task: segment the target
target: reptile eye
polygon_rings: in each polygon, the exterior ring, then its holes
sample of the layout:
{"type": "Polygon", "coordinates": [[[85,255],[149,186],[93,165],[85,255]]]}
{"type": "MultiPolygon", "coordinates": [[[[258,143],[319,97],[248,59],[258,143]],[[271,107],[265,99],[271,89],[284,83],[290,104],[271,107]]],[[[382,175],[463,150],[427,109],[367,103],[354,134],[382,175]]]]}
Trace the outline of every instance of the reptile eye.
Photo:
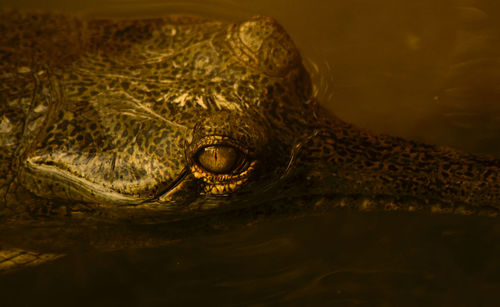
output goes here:
{"type": "Polygon", "coordinates": [[[209,172],[217,174],[228,174],[233,172],[239,165],[243,158],[243,154],[239,150],[235,148],[230,146],[220,145],[216,145],[212,146],[208,146],[200,149],[197,154],[196,159],[199,165],[204,169],[209,172]]]}

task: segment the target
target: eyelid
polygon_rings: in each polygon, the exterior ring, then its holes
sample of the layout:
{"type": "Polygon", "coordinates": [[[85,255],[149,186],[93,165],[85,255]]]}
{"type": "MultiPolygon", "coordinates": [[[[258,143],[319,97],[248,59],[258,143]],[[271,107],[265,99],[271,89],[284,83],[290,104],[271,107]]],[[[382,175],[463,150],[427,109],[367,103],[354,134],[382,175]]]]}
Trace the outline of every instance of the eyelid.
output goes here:
{"type": "Polygon", "coordinates": [[[219,135],[209,135],[196,142],[196,146],[192,147],[191,152],[195,155],[201,150],[206,147],[211,146],[227,146],[234,147],[246,156],[251,155],[251,150],[241,145],[230,137],[219,135]]]}

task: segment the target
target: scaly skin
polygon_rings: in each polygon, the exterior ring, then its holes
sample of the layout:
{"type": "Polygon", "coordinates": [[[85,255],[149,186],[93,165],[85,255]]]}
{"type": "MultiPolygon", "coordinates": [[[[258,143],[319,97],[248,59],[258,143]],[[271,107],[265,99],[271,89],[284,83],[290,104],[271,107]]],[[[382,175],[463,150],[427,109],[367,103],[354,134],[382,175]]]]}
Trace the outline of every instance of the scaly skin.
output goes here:
{"type": "MultiPolygon", "coordinates": [[[[2,225],[0,241],[0,271],[8,271],[60,257],[85,240],[88,247],[104,250],[131,247],[159,246],[212,225],[240,223],[228,209],[252,216],[252,207],[268,214],[288,199],[305,199],[312,203],[368,209],[373,208],[497,214],[500,207],[500,161],[361,130],[327,114],[312,95],[309,76],[293,43],[283,29],[272,18],[260,17],[235,24],[178,16],[144,20],[100,20],[50,14],[32,14],[6,11],[1,14],[0,62],[1,68],[0,107],[0,210],[2,225]],[[201,161],[211,161],[223,171],[214,171],[201,161]],[[226,148],[219,152],[202,155],[206,149],[226,148]],[[206,208],[212,214],[199,216],[206,208]]],[[[285,211],[298,212],[305,209],[287,205],[285,211]]]]}

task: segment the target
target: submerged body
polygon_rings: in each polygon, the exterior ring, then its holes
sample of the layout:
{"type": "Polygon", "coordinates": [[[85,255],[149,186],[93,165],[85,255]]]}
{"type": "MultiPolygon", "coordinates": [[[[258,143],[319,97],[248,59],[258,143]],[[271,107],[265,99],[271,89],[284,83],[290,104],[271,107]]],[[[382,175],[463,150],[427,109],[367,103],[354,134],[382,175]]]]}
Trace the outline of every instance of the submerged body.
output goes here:
{"type": "Polygon", "coordinates": [[[15,267],[16,252],[40,261],[60,256],[76,238],[91,237],[91,246],[99,248],[129,246],[155,246],[176,238],[175,226],[188,233],[192,224],[211,220],[208,216],[194,217],[200,212],[219,212],[212,209],[243,210],[246,205],[283,206],[282,200],[304,198],[309,200],[328,199],[328,206],[380,207],[384,209],[432,209],[496,215],[500,207],[500,161],[384,135],[377,135],[353,126],[327,114],[312,94],[309,76],[293,43],[283,29],[272,18],[258,17],[236,24],[177,16],[145,20],[88,20],[75,17],[4,12],[1,24],[6,35],[0,41],[1,84],[0,92],[0,211],[3,228],[0,242],[4,247],[5,268],[15,267]],[[133,232],[123,221],[137,225],[162,225],[167,222],[168,235],[154,228],[133,232]],[[44,227],[44,240],[33,234],[32,226],[44,227]],[[110,234],[107,239],[98,238],[103,229],[110,234]],[[60,240],[53,240],[55,233],[59,233],[60,240]]]}

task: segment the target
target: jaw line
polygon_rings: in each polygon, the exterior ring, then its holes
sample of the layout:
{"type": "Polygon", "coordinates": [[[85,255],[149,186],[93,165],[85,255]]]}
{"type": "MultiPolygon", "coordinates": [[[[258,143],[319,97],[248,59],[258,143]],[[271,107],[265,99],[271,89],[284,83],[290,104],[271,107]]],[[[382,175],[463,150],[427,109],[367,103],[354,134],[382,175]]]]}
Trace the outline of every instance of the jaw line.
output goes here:
{"type": "Polygon", "coordinates": [[[126,205],[131,205],[140,203],[143,199],[137,197],[121,194],[113,190],[92,182],[83,178],[62,170],[54,166],[43,164],[38,164],[27,162],[25,170],[29,172],[47,177],[52,177],[61,180],[71,182],[78,191],[83,192],[81,195],[88,198],[90,200],[95,199],[103,202],[107,202],[111,201],[113,204],[126,205]]]}

